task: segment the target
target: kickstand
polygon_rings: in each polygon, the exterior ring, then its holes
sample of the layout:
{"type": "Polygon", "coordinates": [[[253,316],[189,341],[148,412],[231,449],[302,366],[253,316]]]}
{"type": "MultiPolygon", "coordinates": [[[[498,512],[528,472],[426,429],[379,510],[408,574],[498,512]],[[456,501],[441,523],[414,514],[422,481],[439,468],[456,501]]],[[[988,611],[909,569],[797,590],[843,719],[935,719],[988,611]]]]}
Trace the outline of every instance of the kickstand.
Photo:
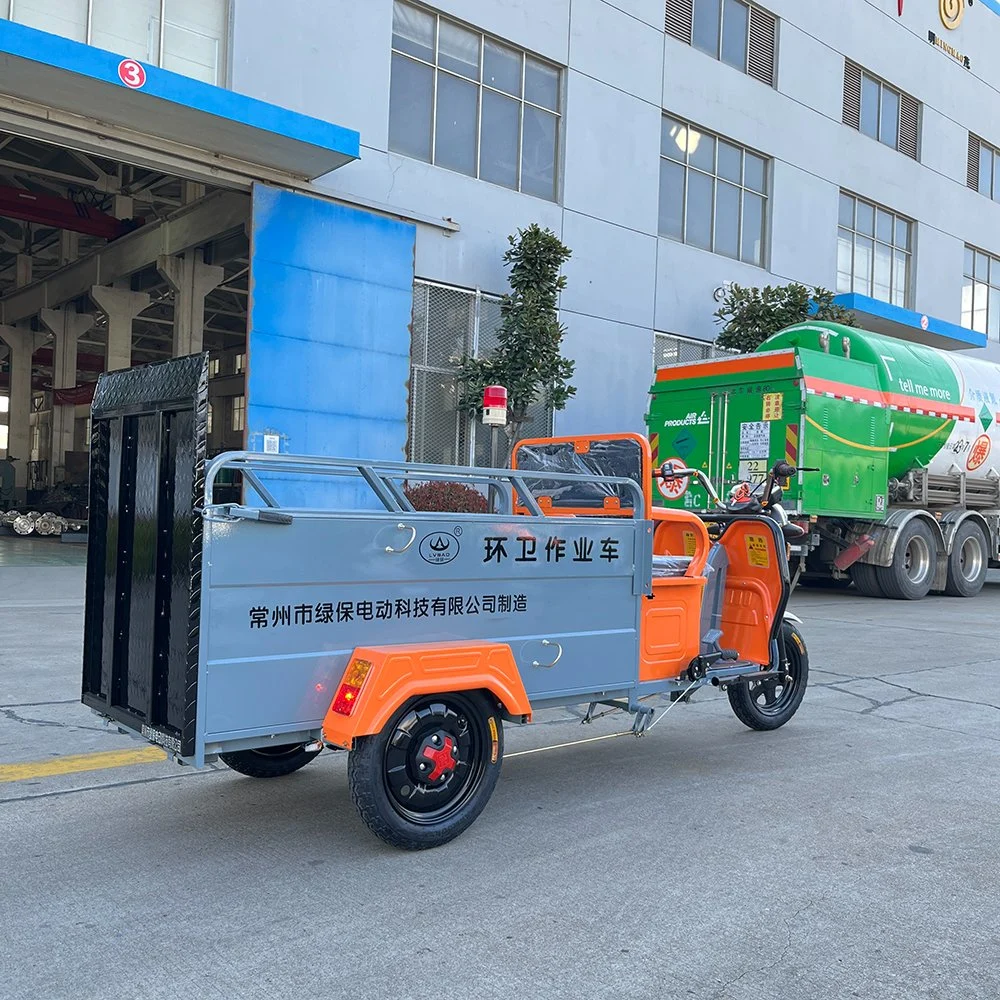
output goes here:
{"type": "Polygon", "coordinates": [[[633,734],[637,737],[641,737],[645,733],[651,722],[654,714],[654,708],[646,706],[639,706],[636,712],[632,728],[633,734]]]}

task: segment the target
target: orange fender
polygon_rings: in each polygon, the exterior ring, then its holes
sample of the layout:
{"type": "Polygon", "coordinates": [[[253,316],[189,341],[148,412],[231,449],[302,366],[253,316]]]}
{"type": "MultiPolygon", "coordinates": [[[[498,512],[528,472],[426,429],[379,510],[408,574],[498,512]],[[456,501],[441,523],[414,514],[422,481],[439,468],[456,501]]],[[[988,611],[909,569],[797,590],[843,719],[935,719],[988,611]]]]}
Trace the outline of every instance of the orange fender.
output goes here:
{"type": "Polygon", "coordinates": [[[532,710],[510,647],[502,643],[474,642],[355,648],[345,675],[358,660],[372,663],[349,715],[334,711],[335,697],[325,716],[323,727],[324,741],[351,750],[355,737],[377,734],[401,706],[415,696],[474,690],[488,690],[500,701],[509,716],[529,721],[532,710]]]}

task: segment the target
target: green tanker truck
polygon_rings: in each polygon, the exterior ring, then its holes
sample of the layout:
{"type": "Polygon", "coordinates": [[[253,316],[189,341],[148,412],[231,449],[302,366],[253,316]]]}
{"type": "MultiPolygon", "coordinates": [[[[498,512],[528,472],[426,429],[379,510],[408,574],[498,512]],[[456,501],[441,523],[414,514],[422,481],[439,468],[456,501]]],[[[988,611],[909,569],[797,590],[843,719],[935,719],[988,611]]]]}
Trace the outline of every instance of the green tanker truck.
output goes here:
{"type": "MultiPolygon", "coordinates": [[[[1000,406],[1000,365],[823,321],[792,326],[766,340],[753,354],[669,366],[658,370],[646,419],[655,460],[704,470],[722,496],[739,482],[761,483],[777,461],[820,471],[800,471],[785,484],[782,506],[807,533],[796,551],[801,582],[821,586],[854,586],[865,595],[916,600],[933,590],[970,598],[981,590],[988,566],[1000,566],[1000,456],[997,419],[1000,406]]],[[[659,501],[668,506],[704,509],[709,505],[703,489],[685,478],[659,482],[659,501]]]]}

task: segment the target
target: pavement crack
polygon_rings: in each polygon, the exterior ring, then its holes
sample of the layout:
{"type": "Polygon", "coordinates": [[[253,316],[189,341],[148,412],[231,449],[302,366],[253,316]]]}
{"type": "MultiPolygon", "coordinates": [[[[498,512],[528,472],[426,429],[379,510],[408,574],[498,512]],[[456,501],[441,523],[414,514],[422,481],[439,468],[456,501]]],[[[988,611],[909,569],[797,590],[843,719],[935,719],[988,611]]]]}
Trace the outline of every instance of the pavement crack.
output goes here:
{"type": "Polygon", "coordinates": [[[908,692],[915,697],[926,698],[982,707],[1000,711],[1000,706],[989,702],[966,699],[950,696],[930,693],[917,690],[902,684],[887,680],[883,677],[872,678],[891,687],[908,692]]]}
{"type": "Polygon", "coordinates": [[[868,715],[882,708],[919,697],[916,693],[906,695],[902,697],[884,701],[853,691],[841,686],[839,681],[815,686],[827,688],[869,703],[867,707],[857,714],[868,715]]]}
{"type": "Polygon", "coordinates": [[[11,721],[20,724],[80,731],[105,732],[104,727],[94,726],[86,726],[43,719],[32,718],[20,715],[12,708],[1,708],[0,714],[11,721]]]}
{"type": "Polygon", "coordinates": [[[782,963],[791,948],[793,941],[793,926],[795,921],[804,913],[820,900],[814,899],[807,902],[789,916],[782,918],[785,929],[785,942],[779,955],[766,966],[759,968],[747,968],[737,976],[725,982],[714,996],[712,1000],[720,1000],[728,989],[744,979],[747,975],[754,973],[765,975],[782,963]]]}
{"type": "Polygon", "coordinates": [[[27,703],[13,703],[4,705],[0,705],[0,710],[33,707],[44,707],[52,705],[81,704],[79,697],[73,699],[35,702],[27,703]]]}

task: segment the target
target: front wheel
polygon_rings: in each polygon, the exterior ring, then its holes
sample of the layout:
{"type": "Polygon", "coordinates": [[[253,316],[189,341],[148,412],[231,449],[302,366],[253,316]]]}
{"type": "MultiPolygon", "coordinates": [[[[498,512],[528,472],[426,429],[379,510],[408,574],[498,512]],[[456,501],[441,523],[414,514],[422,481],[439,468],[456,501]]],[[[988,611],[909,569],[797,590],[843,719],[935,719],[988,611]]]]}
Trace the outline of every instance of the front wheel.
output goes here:
{"type": "Polygon", "coordinates": [[[219,754],[220,758],[227,766],[243,775],[260,778],[267,778],[284,776],[300,769],[310,762],[319,754],[320,750],[306,750],[304,744],[290,744],[219,754]]]}
{"type": "Polygon", "coordinates": [[[782,623],[782,644],[784,648],[785,663],[783,669],[775,669],[773,678],[730,685],[727,690],[730,705],[737,718],[751,729],[764,731],[777,729],[790,720],[801,704],[808,681],[808,655],[803,637],[795,624],[787,620],[782,623]]]}
{"type": "Polygon", "coordinates": [[[365,824],[382,840],[397,848],[416,850],[440,846],[457,837],[479,816],[490,798],[499,776],[503,753],[502,717],[492,700],[477,691],[419,697],[404,705],[378,734],[357,739],[347,761],[351,796],[365,824]]]}

